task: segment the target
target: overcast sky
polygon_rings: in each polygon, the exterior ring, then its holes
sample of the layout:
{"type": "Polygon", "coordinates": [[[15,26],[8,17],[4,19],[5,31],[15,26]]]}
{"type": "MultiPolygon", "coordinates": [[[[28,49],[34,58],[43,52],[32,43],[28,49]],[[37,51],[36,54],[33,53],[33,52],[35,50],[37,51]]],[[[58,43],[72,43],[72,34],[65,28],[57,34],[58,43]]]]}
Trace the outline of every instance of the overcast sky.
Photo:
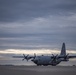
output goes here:
{"type": "Polygon", "coordinates": [[[60,51],[62,43],[65,42],[68,50],[76,50],[76,0],[0,0],[0,51],[2,51],[12,49],[16,50],[17,49],[23,50],[25,49],[29,50],[28,49],[59,49],[60,51]]]}

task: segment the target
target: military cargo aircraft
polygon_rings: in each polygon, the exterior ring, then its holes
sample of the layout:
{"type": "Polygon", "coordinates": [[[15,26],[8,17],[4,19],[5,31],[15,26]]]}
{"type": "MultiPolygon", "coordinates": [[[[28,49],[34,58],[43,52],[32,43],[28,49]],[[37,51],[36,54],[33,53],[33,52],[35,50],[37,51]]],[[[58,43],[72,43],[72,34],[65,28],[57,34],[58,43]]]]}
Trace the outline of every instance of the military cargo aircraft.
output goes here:
{"type": "Polygon", "coordinates": [[[66,50],[65,43],[62,44],[61,52],[58,56],[58,54],[56,55],[52,54],[51,56],[39,55],[41,56],[36,56],[36,54],[33,55],[35,56],[26,55],[26,57],[23,53],[23,56],[12,56],[15,58],[24,58],[22,60],[26,59],[28,61],[30,59],[32,59],[30,60],[36,64],[38,65],[36,66],[42,66],[40,65],[46,66],[50,65],[55,66],[61,62],[62,61],[69,61],[70,58],[76,58],[76,56],[71,55],[67,54],[66,55],[66,50]]]}

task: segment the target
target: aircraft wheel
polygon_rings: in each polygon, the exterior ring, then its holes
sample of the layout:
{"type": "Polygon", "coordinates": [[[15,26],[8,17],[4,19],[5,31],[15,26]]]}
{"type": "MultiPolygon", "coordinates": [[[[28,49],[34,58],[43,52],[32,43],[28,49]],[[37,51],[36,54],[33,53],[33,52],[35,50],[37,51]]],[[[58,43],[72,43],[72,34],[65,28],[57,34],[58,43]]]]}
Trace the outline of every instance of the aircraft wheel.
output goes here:
{"type": "Polygon", "coordinates": [[[45,66],[49,66],[47,65],[42,65],[45,66]]]}
{"type": "Polygon", "coordinates": [[[42,66],[38,64],[37,64],[37,66],[42,66]]]}

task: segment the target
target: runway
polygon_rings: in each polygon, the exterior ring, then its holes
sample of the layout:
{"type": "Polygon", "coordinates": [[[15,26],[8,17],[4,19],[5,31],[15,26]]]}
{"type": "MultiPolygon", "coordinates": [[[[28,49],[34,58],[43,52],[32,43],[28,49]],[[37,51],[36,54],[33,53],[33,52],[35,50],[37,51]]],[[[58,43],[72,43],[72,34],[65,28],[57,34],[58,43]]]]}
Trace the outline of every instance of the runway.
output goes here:
{"type": "Polygon", "coordinates": [[[76,75],[76,66],[0,66],[0,75],[76,75]]]}

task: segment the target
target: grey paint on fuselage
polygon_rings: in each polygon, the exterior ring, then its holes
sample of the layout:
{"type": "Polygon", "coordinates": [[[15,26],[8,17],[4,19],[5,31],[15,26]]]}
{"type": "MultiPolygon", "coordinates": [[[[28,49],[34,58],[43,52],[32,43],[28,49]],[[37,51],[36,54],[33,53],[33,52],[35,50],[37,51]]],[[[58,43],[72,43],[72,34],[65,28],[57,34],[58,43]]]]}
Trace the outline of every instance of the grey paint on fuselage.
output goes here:
{"type": "Polygon", "coordinates": [[[61,59],[55,60],[57,61],[51,61],[54,59],[50,57],[52,56],[36,56],[38,57],[34,57],[36,58],[32,60],[35,64],[40,65],[44,65],[45,66],[50,65],[54,65],[54,66],[60,63],[61,61],[61,59]]]}
{"type": "Polygon", "coordinates": [[[41,65],[45,65],[49,64],[49,63],[51,59],[51,57],[49,56],[38,56],[37,58],[36,56],[34,63],[41,65]]]}

